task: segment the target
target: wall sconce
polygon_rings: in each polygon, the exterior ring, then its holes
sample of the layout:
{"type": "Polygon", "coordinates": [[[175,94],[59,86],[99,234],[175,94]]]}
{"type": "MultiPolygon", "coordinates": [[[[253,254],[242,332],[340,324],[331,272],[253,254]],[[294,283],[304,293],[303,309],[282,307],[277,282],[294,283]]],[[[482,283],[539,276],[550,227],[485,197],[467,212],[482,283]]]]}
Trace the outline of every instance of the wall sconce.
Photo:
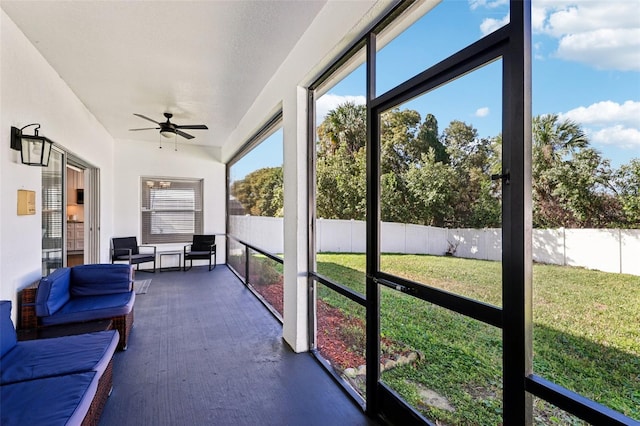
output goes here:
{"type": "Polygon", "coordinates": [[[47,167],[49,160],[53,142],[46,137],[37,135],[41,124],[33,123],[19,129],[15,127],[11,127],[11,147],[12,149],[21,151],[21,159],[22,163],[27,165],[47,167]],[[37,126],[33,136],[29,135],[25,135],[21,132],[26,128],[32,126],[37,126]]]}

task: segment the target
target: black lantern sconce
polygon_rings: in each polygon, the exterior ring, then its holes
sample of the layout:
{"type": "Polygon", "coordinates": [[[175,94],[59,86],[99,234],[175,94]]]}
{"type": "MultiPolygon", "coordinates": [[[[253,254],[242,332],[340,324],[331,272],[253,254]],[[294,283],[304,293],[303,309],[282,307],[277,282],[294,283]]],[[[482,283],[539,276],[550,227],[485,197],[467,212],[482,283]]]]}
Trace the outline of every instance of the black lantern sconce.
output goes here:
{"type": "Polygon", "coordinates": [[[21,151],[21,160],[23,164],[34,166],[48,167],[51,150],[53,143],[50,139],[38,135],[38,130],[41,124],[33,123],[19,129],[15,127],[11,127],[11,147],[12,149],[21,151]],[[31,126],[37,126],[33,135],[25,135],[22,133],[24,129],[31,126]]]}

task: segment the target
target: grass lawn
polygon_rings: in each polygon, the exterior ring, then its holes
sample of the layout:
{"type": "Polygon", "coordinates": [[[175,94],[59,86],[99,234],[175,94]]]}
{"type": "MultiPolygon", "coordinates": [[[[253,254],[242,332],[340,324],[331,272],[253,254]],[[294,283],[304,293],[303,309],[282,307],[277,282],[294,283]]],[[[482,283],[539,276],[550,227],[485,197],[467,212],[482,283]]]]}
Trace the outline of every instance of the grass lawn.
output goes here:
{"type": "MultiPolygon", "coordinates": [[[[636,419],[640,419],[640,284],[640,277],[622,274],[614,274],[575,268],[536,264],[533,269],[534,283],[534,373],[636,419]]],[[[384,337],[407,345],[422,354],[418,362],[384,371],[382,379],[428,418],[449,425],[495,425],[501,422],[502,396],[502,352],[501,330],[387,288],[381,288],[381,331],[384,337]],[[433,396],[443,398],[448,404],[432,404],[433,396]]],[[[386,272],[496,305],[501,307],[501,266],[499,262],[421,255],[382,255],[381,268],[386,272]]],[[[364,294],[365,255],[360,254],[326,254],[318,254],[318,272],[364,294]]],[[[574,418],[542,401],[536,400],[534,416],[537,424],[583,424],[574,418]]],[[[330,304],[335,297],[325,298],[330,304]]]]}

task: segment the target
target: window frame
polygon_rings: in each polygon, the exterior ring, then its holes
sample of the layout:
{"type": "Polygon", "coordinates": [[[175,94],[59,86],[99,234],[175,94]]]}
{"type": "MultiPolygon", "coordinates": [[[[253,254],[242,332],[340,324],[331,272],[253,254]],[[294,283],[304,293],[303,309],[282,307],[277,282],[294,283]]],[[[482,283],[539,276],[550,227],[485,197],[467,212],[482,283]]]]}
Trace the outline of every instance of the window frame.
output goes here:
{"type": "MultiPolygon", "coordinates": [[[[315,142],[315,95],[325,82],[347,65],[363,47],[367,53],[367,245],[366,298],[354,294],[350,299],[367,306],[367,365],[376,365],[379,358],[380,310],[379,302],[381,285],[405,289],[419,299],[438,305],[500,328],[503,332],[503,421],[505,425],[532,424],[532,396],[536,396],[581,419],[596,424],[628,424],[634,421],[616,411],[540,377],[532,372],[532,317],[531,192],[531,51],[531,1],[509,0],[510,22],[493,33],[469,45],[421,73],[378,95],[375,89],[376,76],[377,36],[414,2],[403,2],[353,44],[308,87],[308,142],[310,162],[308,171],[309,213],[309,307],[314,302],[315,294],[312,290],[316,280],[348,298],[343,286],[319,275],[315,269],[315,142]],[[503,307],[498,308],[424,287],[381,272],[379,267],[380,239],[379,233],[380,195],[378,188],[380,156],[377,140],[380,132],[377,116],[383,110],[446,82],[498,57],[503,60],[503,137],[507,142],[503,147],[503,176],[510,176],[510,182],[503,204],[503,307]]],[[[380,381],[377,368],[367,369],[367,398],[365,409],[371,417],[382,417],[395,423],[410,424],[431,424],[380,381]]],[[[310,307],[310,323],[315,321],[310,307]]]]}
{"type": "Polygon", "coordinates": [[[203,192],[204,178],[183,178],[148,176],[141,176],[140,181],[140,190],[141,198],[140,209],[141,231],[141,244],[157,244],[186,243],[192,241],[193,234],[202,234],[203,230],[204,212],[203,192]],[[154,190],[161,191],[172,191],[171,186],[174,190],[193,190],[193,200],[187,200],[193,203],[193,207],[177,206],[178,208],[171,208],[171,205],[156,208],[152,207],[151,195],[154,190]],[[153,218],[159,213],[178,213],[188,216],[192,214],[193,220],[174,220],[174,224],[186,226],[194,231],[191,232],[153,233],[153,218]]]}

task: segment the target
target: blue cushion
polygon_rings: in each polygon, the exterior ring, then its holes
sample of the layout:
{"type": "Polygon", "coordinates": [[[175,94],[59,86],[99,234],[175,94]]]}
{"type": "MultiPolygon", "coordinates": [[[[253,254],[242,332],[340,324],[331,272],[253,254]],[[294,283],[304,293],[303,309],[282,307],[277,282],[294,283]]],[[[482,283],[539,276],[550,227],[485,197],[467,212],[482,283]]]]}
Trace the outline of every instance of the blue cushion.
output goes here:
{"type": "Polygon", "coordinates": [[[95,372],[86,372],[22,382],[0,386],[0,399],[2,403],[0,422],[3,426],[19,426],[28,425],[32,426],[69,425],[79,425],[85,417],[96,394],[100,375],[95,372]]]}
{"type": "MultiPolygon", "coordinates": [[[[0,357],[2,357],[16,345],[17,339],[15,328],[11,318],[11,301],[4,300],[0,302],[0,357]]],[[[2,363],[4,368],[4,359],[2,363]]]]}
{"type": "Polygon", "coordinates": [[[135,293],[131,291],[124,293],[120,293],[97,296],[78,297],[70,299],[69,302],[53,315],[41,318],[42,325],[50,325],[89,321],[114,317],[129,314],[133,308],[135,299],[135,293]]]}
{"type": "Polygon", "coordinates": [[[53,314],[66,304],[70,297],[69,291],[70,279],[70,268],[59,268],[48,276],[41,279],[38,288],[36,295],[36,315],[39,317],[45,317],[53,314]]]}
{"type": "Polygon", "coordinates": [[[95,371],[102,375],[113,356],[119,340],[119,333],[115,330],[106,331],[52,338],[18,342],[14,349],[2,358],[2,368],[0,372],[0,384],[4,385],[22,381],[89,371],[95,371]]]}
{"type": "Polygon", "coordinates": [[[72,297],[85,296],[89,296],[127,292],[131,290],[133,279],[133,267],[127,264],[88,264],[84,265],[75,266],[71,268],[71,278],[70,293],[72,297]]]}

